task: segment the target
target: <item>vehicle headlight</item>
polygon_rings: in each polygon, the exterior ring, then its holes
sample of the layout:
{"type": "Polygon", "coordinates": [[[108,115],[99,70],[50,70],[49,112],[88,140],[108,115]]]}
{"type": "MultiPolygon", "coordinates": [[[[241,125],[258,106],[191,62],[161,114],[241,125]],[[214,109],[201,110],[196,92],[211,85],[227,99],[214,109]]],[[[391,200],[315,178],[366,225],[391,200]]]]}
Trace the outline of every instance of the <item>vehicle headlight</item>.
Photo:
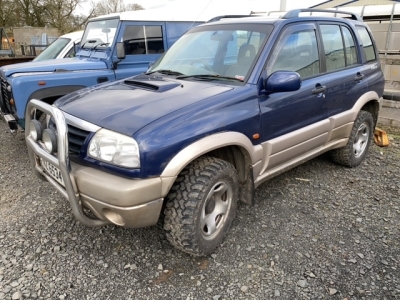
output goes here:
{"type": "Polygon", "coordinates": [[[140,168],[140,163],[139,148],[137,142],[132,138],[128,136],[124,135],[105,129],[100,129],[94,136],[91,140],[89,145],[88,154],[90,157],[106,162],[120,166],[124,167],[133,168],[140,168]]]}

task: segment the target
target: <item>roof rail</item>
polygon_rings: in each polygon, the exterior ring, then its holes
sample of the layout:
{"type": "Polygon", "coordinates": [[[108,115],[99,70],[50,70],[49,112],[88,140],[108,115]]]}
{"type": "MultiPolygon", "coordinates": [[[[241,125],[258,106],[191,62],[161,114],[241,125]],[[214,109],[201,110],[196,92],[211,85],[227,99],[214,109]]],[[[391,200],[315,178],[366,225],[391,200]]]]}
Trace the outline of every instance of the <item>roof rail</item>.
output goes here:
{"type": "Polygon", "coordinates": [[[338,14],[343,14],[350,15],[352,20],[363,21],[361,17],[358,14],[350,12],[336,10],[320,9],[311,9],[307,8],[305,9],[297,9],[288,11],[282,18],[283,19],[288,19],[295,18],[299,17],[299,14],[303,12],[310,12],[310,13],[314,12],[318,12],[331,13],[335,14],[335,17],[338,14]]]}
{"type": "Polygon", "coordinates": [[[240,18],[247,17],[251,17],[254,15],[250,15],[250,14],[248,15],[223,15],[217,16],[211,19],[206,22],[207,23],[218,21],[224,18],[240,18]]]}

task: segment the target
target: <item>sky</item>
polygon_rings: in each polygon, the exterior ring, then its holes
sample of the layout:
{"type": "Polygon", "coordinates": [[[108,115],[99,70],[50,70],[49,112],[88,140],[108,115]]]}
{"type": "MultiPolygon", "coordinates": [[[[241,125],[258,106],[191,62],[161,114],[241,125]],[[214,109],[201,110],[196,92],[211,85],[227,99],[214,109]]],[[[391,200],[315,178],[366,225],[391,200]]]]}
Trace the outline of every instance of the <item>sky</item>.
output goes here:
{"type": "MultiPolygon", "coordinates": [[[[210,0],[125,0],[125,3],[138,3],[146,9],[174,7],[178,8],[184,6],[192,7],[195,2],[196,4],[196,9],[215,9],[219,7],[224,10],[229,9],[233,9],[234,12],[240,7],[245,5],[256,11],[276,11],[280,10],[280,0],[210,0]]],[[[323,0],[286,0],[286,10],[309,7],[316,4],[326,2],[323,0]]],[[[84,13],[85,11],[89,11],[89,0],[76,13],[84,13]]]]}
{"type": "MultiPolygon", "coordinates": [[[[205,7],[208,3],[218,2],[227,6],[231,7],[232,6],[241,5],[245,2],[250,5],[253,5],[258,8],[268,8],[268,10],[279,10],[280,6],[280,0],[217,0],[156,0],[126,0],[126,3],[136,3],[141,5],[146,9],[163,7],[179,2],[195,2],[193,1],[203,3],[205,7]]],[[[326,1],[322,0],[286,0],[287,5],[287,9],[302,8],[306,7],[326,1]]]]}

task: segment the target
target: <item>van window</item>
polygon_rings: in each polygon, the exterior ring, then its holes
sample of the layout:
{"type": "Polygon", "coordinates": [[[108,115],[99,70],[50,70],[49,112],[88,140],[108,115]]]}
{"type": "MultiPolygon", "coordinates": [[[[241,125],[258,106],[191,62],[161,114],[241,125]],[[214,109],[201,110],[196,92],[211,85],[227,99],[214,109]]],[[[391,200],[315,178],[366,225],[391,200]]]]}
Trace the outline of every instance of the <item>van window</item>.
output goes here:
{"type": "Polygon", "coordinates": [[[134,26],[126,26],[123,36],[123,41],[126,55],[134,55],[149,54],[162,53],[165,51],[164,46],[162,30],[162,26],[148,25],[136,25],[134,26]]]}

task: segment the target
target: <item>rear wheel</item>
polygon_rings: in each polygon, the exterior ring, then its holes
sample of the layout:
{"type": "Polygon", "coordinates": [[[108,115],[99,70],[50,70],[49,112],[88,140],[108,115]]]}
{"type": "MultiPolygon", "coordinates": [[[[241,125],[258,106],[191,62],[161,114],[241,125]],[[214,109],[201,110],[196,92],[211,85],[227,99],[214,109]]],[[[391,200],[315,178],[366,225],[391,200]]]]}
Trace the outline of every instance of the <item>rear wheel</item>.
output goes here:
{"type": "Polygon", "coordinates": [[[237,172],[233,165],[223,160],[210,157],[202,157],[191,163],[181,172],[167,197],[166,202],[164,225],[167,237],[171,244],[183,251],[193,255],[199,256],[208,254],[218,246],[222,241],[229,229],[236,212],[238,196],[238,179],[237,172]]]}
{"type": "Polygon", "coordinates": [[[354,123],[352,131],[348,141],[347,145],[341,148],[331,151],[331,156],[334,162],[349,167],[356,167],[364,160],[373,137],[374,121],[371,113],[362,110],[359,113],[354,123]]]}

